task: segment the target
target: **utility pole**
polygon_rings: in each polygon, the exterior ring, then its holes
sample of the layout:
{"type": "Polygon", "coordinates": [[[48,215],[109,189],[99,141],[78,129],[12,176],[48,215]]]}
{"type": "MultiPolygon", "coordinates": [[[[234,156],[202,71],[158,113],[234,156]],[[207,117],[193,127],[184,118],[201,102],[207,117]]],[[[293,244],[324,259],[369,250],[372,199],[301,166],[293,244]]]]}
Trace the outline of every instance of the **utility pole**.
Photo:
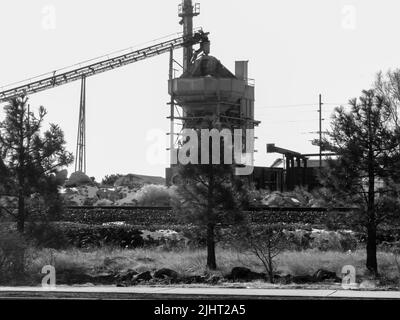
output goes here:
{"type": "Polygon", "coordinates": [[[322,100],[322,96],[320,93],[319,98],[319,135],[319,167],[322,168],[322,144],[321,146],[322,140],[322,104],[323,106],[322,100]]]}

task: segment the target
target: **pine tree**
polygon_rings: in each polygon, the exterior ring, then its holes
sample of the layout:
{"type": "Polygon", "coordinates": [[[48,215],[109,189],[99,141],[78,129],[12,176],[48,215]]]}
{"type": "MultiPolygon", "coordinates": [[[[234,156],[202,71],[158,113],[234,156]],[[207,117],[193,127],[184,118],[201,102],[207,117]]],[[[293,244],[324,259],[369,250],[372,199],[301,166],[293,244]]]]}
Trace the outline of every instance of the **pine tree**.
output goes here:
{"type": "Polygon", "coordinates": [[[320,178],[322,185],[332,190],[336,198],[345,199],[351,205],[357,205],[360,209],[360,221],[365,228],[367,236],[367,258],[366,265],[368,270],[374,274],[378,275],[378,267],[376,251],[377,245],[377,228],[393,211],[398,193],[397,185],[400,175],[400,152],[399,148],[400,132],[397,126],[392,122],[391,106],[385,98],[375,94],[373,90],[363,91],[361,98],[350,100],[351,111],[341,107],[337,108],[333,116],[332,127],[322,143],[323,149],[337,154],[337,159],[329,161],[328,168],[322,171],[320,178]]]}
{"type": "Polygon", "coordinates": [[[49,201],[58,195],[58,185],[56,175],[59,170],[73,162],[73,157],[71,153],[66,151],[63,131],[56,124],[50,124],[50,129],[41,134],[40,130],[47,112],[43,107],[39,108],[38,116],[29,110],[26,97],[12,99],[4,108],[5,118],[0,124],[0,173],[4,191],[9,196],[18,198],[18,209],[16,214],[9,210],[16,218],[18,231],[22,233],[27,219],[31,212],[28,207],[30,202],[39,194],[45,201],[49,201]]]}
{"type": "Polygon", "coordinates": [[[227,227],[240,223],[243,219],[242,210],[247,201],[245,184],[241,179],[234,175],[234,165],[222,165],[210,164],[200,165],[189,164],[187,165],[180,165],[178,172],[179,177],[177,185],[177,194],[180,202],[175,207],[179,213],[181,218],[187,223],[196,225],[206,232],[207,254],[207,267],[213,271],[217,268],[215,247],[216,245],[216,233],[218,228],[227,227]]]}
{"type": "MultiPolygon", "coordinates": [[[[244,219],[242,212],[243,207],[248,205],[248,197],[246,180],[235,175],[236,167],[234,153],[229,144],[221,135],[219,146],[219,152],[213,149],[212,138],[208,138],[209,153],[208,155],[209,163],[203,164],[193,164],[191,161],[187,164],[179,164],[177,167],[177,201],[174,206],[182,219],[187,223],[196,225],[205,235],[207,247],[207,267],[213,271],[217,268],[215,247],[217,242],[216,237],[218,231],[243,221],[244,219]],[[232,159],[227,164],[226,157],[232,159]],[[216,161],[219,156],[219,161],[216,161]]],[[[202,141],[201,129],[194,130],[201,144],[197,146],[197,155],[191,154],[193,150],[187,151],[190,155],[198,159],[194,162],[202,163],[202,153],[206,152],[207,141],[202,141]]],[[[216,122],[211,119],[207,123],[206,127],[210,130],[217,128],[221,130],[221,124],[216,122]]],[[[190,143],[190,139],[183,142],[183,145],[190,143]]]]}

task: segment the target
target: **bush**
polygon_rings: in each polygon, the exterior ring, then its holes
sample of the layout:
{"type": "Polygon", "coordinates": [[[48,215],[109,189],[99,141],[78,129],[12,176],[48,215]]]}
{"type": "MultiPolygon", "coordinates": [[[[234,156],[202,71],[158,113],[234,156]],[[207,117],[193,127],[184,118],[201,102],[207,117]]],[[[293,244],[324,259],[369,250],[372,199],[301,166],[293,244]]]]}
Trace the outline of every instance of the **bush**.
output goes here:
{"type": "Polygon", "coordinates": [[[112,175],[107,175],[102,179],[101,184],[105,186],[114,186],[114,183],[120,178],[124,176],[120,174],[110,174],[112,175]]]}
{"type": "Polygon", "coordinates": [[[263,265],[270,282],[274,284],[274,276],[277,270],[276,259],[280,253],[287,249],[287,238],[283,226],[279,224],[264,225],[262,226],[249,223],[245,225],[239,225],[230,232],[231,242],[236,249],[243,252],[251,252],[255,258],[257,258],[263,265]]]}
{"type": "Polygon", "coordinates": [[[340,232],[339,230],[339,240],[343,251],[350,251],[348,250],[354,251],[357,249],[358,245],[358,241],[355,235],[350,233],[344,232],[340,232]]]}
{"type": "Polygon", "coordinates": [[[60,228],[59,228],[54,224],[42,222],[43,223],[35,223],[31,222],[27,227],[26,231],[27,235],[34,243],[38,247],[44,248],[59,249],[64,249],[69,246],[69,241],[60,228]]]}
{"type": "Polygon", "coordinates": [[[18,232],[14,231],[10,231],[0,230],[0,271],[1,275],[0,280],[1,283],[9,283],[9,281],[17,281],[24,276],[27,244],[24,238],[18,232]]]}
{"type": "Polygon", "coordinates": [[[183,236],[187,238],[189,241],[188,240],[188,245],[193,248],[198,248],[207,246],[206,245],[206,231],[202,228],[198,226],[192,225],[188,225],[188,226],[184,228],[182,232],[183,236]]]}
{"type": "Polygon", "coordinates": [[[312,243],[312,247],[321,251],[342,251],[342,248],[340,243],[339,236],[334,232],[320,232],[322,233],[313,234],[312,236],[313,240],[312,243]]]}
{"type": "Polygon", "coordinates": [[[137,206],[148,206],[152,207],[161,206],[170,206],[171,202],[171,199],[174,195],[173,189],[160,185],[144,185],[136,194],[137,206]]]}
{"type": "Polygon", "coordinates": [[[111,246],[126,248],[134,248],[144,246],[144,241],[141,236],[141,231],[129,225],[117,225],[113,224],[107,225],[88,225],[69,223],[63,223],[59,225],[61,231],[68,240],[68,243],[79,248],[84,248],[108,245],[111,246]]]}
{"type": "Polygon", "coordinates": [[[311,241],[310,232],[305,230],[298,230],[296,231],[287,231],[286,230],[285,235],[287,239],[288,249],[293,250],[300,251],[308,249],[311,247],[311,241]]]}
{"type": "Polygon", "coordinates": [[[357,247],[357,239],[354,234],[341,231],[337,232],[328,232],[324,231],[322,232],[313,234],[312,248],[320,249],[318,250],[323,251],[344,251],[355,250],[357,247]]]}

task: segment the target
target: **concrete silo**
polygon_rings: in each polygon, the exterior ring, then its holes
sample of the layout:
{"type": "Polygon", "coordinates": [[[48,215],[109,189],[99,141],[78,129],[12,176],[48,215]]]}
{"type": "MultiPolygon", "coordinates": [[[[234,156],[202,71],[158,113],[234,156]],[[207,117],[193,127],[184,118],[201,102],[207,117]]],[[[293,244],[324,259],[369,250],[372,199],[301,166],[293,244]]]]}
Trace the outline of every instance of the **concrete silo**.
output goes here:
{"type": "MultiPolygon", "coordinates": [[[[185,48],[183,54],[182,75],[178,77],[173,77],[173,57],[171,57],[171,68],[168,88],[171,99],[171,130],[170,134],[171,140],[171,150],[176,149],[175,137],[180,135],[174,131],[174,121],[180,121],[183,129],[215,129],[219,130],[228,129],[233,133],[235,129],[242,129],[243,150],[246,150],[246,129],[253,129],[260,123],[254,119],[255,86],[253,80],[249,79],[248,72],[248,61],[236,61],[234,73],[229,70],[216,58],[209,54],[210,49],[209,42],[204,42],[199,50],[195,51],[191,48],[185,48]],[[177,116],[176,108],[180,111],[177,116]]],[[[199,14],[199,5],[193,5],[191,0],[184,0],[180,8],[180,15],[184,29],[184,34],[189,37],[193,36],[193,17],[199,14]]],[[[167,180],[171,179],[171,170],[167,170],[167,180]]]]}

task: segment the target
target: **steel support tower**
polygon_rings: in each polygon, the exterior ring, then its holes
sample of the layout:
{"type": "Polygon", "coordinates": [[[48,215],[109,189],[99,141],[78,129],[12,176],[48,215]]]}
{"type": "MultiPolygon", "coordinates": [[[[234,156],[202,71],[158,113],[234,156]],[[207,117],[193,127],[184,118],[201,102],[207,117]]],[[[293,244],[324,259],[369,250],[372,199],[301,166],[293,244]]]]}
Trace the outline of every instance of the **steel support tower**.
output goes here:
{"type": "Polygon", "coordinates": [[[75,172],[78,171],[86,173],[86,76],[82,76],[81,85],[80,107],[79,116],[78,126],[77,141],[76,153],[75,166],[75,172]]]}

